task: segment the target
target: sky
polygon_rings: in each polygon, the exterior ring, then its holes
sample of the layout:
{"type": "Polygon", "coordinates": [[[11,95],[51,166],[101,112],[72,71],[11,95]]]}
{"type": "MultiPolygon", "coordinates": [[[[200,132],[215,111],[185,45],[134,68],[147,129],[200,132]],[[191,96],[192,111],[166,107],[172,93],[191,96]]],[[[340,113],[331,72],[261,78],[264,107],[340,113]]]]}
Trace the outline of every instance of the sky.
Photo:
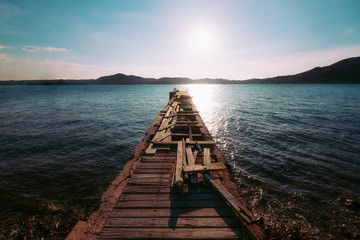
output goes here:
{"type": "Polygon", "coordinates": [[[299,73],[316,67],[329,65],[346,58],[360,56],[360,0],[354,0],[180,0],[95,0],[63,0],[59,1],[51,0],[0,0],[0,80],[41,79],[94,79],[101,76],[119,73],[157,78],[164,77],[221,78],[240,80],[270,77],[299,73]]]}

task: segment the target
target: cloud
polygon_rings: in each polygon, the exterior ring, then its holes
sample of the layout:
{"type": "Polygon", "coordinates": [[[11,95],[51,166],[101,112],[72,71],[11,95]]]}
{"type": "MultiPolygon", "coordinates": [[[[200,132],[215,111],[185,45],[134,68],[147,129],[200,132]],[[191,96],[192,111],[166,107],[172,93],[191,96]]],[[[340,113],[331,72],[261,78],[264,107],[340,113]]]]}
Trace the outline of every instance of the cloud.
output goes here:
{"type": "Polygon", "coordinates": [[[0,49],[9,48],[6,46],[0,45],[0,49]]]}
{"type": "Polygon", "coordinates": [[[68,50],[64,48],[49,47],[45,47],[29,46],[23,46],[25,47],[21,48],[23,51],[30,52],[37,52],[41,51],[50,52],[68,52],[68,50]]]}
{"type": "Polygon", "coordinates": [[[352,29],[347,31],[346,31],[341,34],[342,36],[346,36],[354,33],[358,31],[356,29],[352,29]]]}
{"type": "Polygon", "coordinates": [[[28,59],[12,58],[9,57],[4,54],[0,54],[0,80],[16,80],[39,79],[92,79],[97,78],[104,75],[108,75],[114,73],[110,69],[105,67],[94,65],[69,62],[62,61],[58,61],[50,59],[40,60],[42,61],[28,59]]]}
{"type": "Polygon", "coordinates": [[[0,54],[0,62],[4,63],[5,62],[9,62],[13,61],[13,59],[9,57],[5,54],[0,54]]]}

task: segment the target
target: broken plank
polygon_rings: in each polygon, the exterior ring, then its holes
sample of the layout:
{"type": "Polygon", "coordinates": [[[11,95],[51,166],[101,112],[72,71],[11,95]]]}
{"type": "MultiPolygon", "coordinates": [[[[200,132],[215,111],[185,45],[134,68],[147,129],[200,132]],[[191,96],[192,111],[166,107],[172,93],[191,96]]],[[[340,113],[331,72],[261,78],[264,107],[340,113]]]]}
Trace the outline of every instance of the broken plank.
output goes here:
{"type": "Polygon", "coordinates": [[[222,170],[226,170],[226,168],[224,164],[222,163],[213,163],[205,165],[201,165],[199,164],[190,166],[188,165],[183,167],[183,171],[186,173],[204,172],[215,171],[222,170]]]}
{"type": "Polygon", "coordinates": [[[176,123],[174,123],[163,127],[160,129],[158,129],[158,131],[162,131],[173,126],[175,126],[176,123]]]}
{"type": "Polygon", "coordinates": [[[188,163],[188,165],[193,165],[195,164],[195,160],[194,160],[192,151],[191,147],[186,147],[186,152],[188,163]]]}
{"type": "Polygon", "coordinates": [[[203,162],[206,166],[206,164],[210,164],[211,163],[210,152],[210,148],[204,148],[204,158],[203,162]]]}
{"type": "Polygon", "coordinates": [[[213,179],[213,175],[205,173],[204,176],[205,178],[212,186],[221,196],[231,207],[247,224],[249,224],[255,221],[256,221],[256,219],[252,213],[229,192],[221,182],[219,179],[213,179]]]}

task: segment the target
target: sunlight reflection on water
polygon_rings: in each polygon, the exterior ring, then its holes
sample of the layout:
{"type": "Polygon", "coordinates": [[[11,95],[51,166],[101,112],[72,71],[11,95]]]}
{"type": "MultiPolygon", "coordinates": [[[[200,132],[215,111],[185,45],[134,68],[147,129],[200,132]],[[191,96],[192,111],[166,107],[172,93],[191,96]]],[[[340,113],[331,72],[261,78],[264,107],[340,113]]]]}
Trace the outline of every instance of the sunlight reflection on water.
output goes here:
{"type": "Polygon", "coordinates": [[[217,117],[216,113],[221,105],[221,99],[216,99],[215,97],[220,90],[221,92],[221,85],[201,84],[197,85],[193,85],[188,85],[189,92],[193,99],[192,99],[207,127],[208,127],[209,131],[213,131],[216,127],[219,120],[217,117]]]}

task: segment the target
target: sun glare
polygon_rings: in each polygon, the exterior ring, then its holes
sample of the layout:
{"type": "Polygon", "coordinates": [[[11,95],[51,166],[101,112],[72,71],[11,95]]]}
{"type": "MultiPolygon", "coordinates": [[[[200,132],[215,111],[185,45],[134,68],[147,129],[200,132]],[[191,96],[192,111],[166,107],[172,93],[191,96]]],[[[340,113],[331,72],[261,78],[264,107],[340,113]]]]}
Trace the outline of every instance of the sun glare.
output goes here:
{"type": "Polygon", "coordinates": [[[193,54],[202,56],[211,54],[216,46],[216,35],[212,29],[210,27],[206,26],[197,26],[199,27],[195,27],[190,31],[189,32],[187,38],[187,42],[188,48],[191,52],[193,54]]]}
{"type": "Polygon", "coordinates": [[[215,100],[213,98],[212,90],[213,92],[215,85],[199,84],[188,85],[190,95],[193,97],[193,100],[196,106],[199,111],[205,114],[207,113],[211,113],[215,104],[215,100]]]}

